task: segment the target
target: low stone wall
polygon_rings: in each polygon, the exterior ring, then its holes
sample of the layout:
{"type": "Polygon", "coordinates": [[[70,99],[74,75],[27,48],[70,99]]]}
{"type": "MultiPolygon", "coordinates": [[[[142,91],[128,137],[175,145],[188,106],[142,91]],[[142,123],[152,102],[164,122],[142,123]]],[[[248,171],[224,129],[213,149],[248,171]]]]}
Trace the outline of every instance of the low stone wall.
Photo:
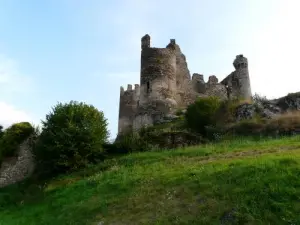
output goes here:
{"type": "Polygon", "coordinates": [[[17,157],[10,158],[8,159],[4,159],[1,165],[0,170],[0,188],[24,180],[28,175],[32,174],[32,173],[34,169],[34,161],[30,146],[30,139],[28,139],[22,143],[19,148],[18,152],[17,157]]]}

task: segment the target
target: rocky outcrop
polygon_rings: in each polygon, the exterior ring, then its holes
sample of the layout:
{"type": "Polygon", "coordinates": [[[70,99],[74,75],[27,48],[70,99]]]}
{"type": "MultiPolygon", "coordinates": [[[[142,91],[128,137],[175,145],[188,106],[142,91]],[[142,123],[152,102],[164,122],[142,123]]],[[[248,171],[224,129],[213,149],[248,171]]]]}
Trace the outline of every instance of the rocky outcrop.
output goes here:
{"type": "Polygon", "coordinates": [[[19,149],[17,153],[17,156],[15,157],[4,159],[1,165],[0,172],[0,188],[23,180],[33,172],[34,168],[34,161],[30,145],[30,139],[28,139],[22,143],[19,147],[19,149]]]}
{"type": "Polygon", "coordinates": [[[256,115],[262,118],[270,119],[275,117],[275,116],[280,114],[284,111],[273,102],[271,101],[267,101],[265,102],[255,102],[254,104],[246,103],[239,105],[236,109],[235,113],[235,117],[236,121],[239,121],[249,119],[253,119],[256,115]]]}
{"type": "Polygon", "coordinates": [[[240,120],[250,119],[254,118],[255,112],[255,106],[253,104],[245,103],[246,104],[242,104],[237,107],[235,113],[235,117],[236,121],[242,121],[240,120]]]}
{"type": "Polygon", "coordinates": [[[281,108],[281,110],[286,111],[300,110],[300,92],[295,92],[297,93],[291,93],[285,96],[278,99],[273,100],[274,104],[276,104],[277,107],[281,108]]]}
{"type": "Polygon", "coordinates": [[[296,111],[300,110],[300,92],[295,92],[297,93],[291,93],[285,96],[278,99],[268,100],[268,99],[257,96],[254,97],[255,99],[253,104],[245,103],[238,106],[236,110],[236,116],[237,120],[245,119],[249,119],[253,118],[254,113],[256,113],[263,118],[267,118],[270,119],[277,115],[290,111],[296,111]]]}

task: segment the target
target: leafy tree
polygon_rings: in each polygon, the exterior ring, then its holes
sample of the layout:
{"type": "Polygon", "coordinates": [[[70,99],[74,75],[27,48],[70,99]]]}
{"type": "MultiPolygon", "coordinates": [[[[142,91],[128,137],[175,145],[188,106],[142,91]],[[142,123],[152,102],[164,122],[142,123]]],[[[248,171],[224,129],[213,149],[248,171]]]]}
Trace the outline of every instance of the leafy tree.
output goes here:
{"type": "Polygon", "coordinates": [[[205,98],[201,98],[197,99],[194,103],[188,106],[185,116],[187,126],[191,129],[204,135],[206,135],[206,127],[209,126],[214,126],[216,123],[216,119],[215,117],[218,110],[220,106],[221,102],[218,97],[209,97],[205,98]]]}
{"type": "Polygon", "coordinates": [[[45,175],[53,175],[71,170],[75,170],[86,166],[91,163],[94,163],[104,158],[103,144],[107,141],[108,136],[107,125],[107,121],[104,116],[103,112],[99,111],[93,106],[80,102],[72,101],[66,104],[58,103],[46,117],[46,121],[42,121],[43,128],[34,148],[34,152],[37,160],[37,168],[45,175]]]}
{"type": "Polygon", "coordinates": [[[14,156],[17,151],[20,144],[27,139],[30,135],[34,133],[34,129],[32,125],[30,123],[26,122],[19,122],[21,123],[16,123],[7,128],[6,130],[2,132],[2,125],[0,131],[1,135],[0,144],[0,153],[1,157],[14,156]]]}

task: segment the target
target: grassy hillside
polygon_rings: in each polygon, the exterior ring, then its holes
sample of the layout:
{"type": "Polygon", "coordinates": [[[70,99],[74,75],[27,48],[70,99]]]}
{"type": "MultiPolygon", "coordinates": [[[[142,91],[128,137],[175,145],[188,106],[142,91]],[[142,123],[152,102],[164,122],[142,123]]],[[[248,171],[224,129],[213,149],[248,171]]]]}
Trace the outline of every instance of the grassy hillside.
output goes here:
{"type": "Polygon", "coordinates": [[[258,141],[237,140],[225,142],[218,144],[168,151],[141,153],[124,156],[106,161],[101,165],[91,167],[83,171],[59,178],[45,184],[43,189],[36,184],[25,183],[8,187],[0,190],[0,225],[28,225],[107,224],[113,225],[152,224],[250,224],[256,225],[263,224],[300,224],[300,137],[293,137],[274,140],[258,141]]]}

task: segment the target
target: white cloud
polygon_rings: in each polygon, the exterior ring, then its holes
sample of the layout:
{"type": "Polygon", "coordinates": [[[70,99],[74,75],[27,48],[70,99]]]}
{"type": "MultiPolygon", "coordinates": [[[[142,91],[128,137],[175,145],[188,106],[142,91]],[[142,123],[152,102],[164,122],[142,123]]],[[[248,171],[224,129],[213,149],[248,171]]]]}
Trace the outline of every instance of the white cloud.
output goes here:
{"type": "Polygon", "coordinates": [[[25,76],[19,71],[17,63],[13,60],[9,58],[2,54],[0,54],[0,124],[5,127],[9,126],[13,123],[25,121],[32,123],[34,120],[28,113],[17,107],[13,100],[18,99],[20,95],[28,94],[28,93],[33,91],[33,83],[29,76],[25,76]]]}
{"type": "Polygon", "coordinates": [[[14,123],[21,122],[33,122],[33,120],[28,113],[25,112],[9,104],[4,102],[0,102],[0,125],[7,127],[14,123]]]}
{"type": "Polygon", "coordinates": [[[20,71],[19,71],[17,62],[9,58],[2,54],[0,54],[0,100],[2,100],[7,97],[12,97],[12,95],[18,94],[26,92],[26,93],[30,92],[34,90],[33,85],[33,81],[29,78],[31,77],[23,75],[20,71]]]}
{"type": "Polygon", "coordinates": [[[298,68],[299,60],[300,45],[299,41],[300,37],[299,24],[300,18],[299,14],[300,4],[299,0],[289,0],[281,4],[276,11],[276,13],[262,29],[257,31],[256,37],[253,41],[253,50],[249,56],[249,64],[251,68],[250,74],[251,76],[253,89],[260,93],[262,93],[268,97],[279,97],[285,95],[290,92],[295,92],[300,91],[299,84],[300,81],[298,68]]]}

